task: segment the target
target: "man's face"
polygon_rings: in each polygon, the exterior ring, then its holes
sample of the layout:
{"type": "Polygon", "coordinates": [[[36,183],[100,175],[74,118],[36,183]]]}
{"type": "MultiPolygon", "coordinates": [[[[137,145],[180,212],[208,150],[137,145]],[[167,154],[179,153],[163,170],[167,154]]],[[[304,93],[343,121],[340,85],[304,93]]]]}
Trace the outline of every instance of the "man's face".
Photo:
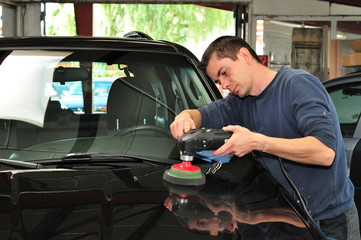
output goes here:
{"type": "Polygon", "coordinates": [[[213,53],[210,58],[206,71],[210,77],[215,83],[219,83],[223,89],[227,89],[231,93],[237,95],[242,98],[248,96],[250,89],[250,82],[247,82],[247,75],[245,71],[242,70],[246,69],[245,65],[242,57],[240,53],[236,55],[238,57],[236,61],[234,61],[230,58],[221,58],[221,59],[217,57],[216,53],[213,53]]]}
{"type": "Polygon", "coordinates": [[[213,218],[193,219],[188,220],[188,227],[193,230],[204,231],[210,232],[208,233],[213,236],[217,236],[219,231],[220,232],[224,232],[225,230],[229,232],[233,233],[237,227],[237,223],[233,220],[223,220],[219,218],[215,217],[213,218]]]}

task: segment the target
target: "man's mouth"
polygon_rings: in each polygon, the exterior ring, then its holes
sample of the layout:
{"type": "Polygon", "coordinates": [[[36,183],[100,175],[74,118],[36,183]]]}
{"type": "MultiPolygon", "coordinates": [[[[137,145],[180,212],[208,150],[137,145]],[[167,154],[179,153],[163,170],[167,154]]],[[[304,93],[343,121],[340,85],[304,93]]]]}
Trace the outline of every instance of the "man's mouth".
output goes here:
{"type": "Polygon", "coordinates": [[[232,91],[233,94],[236,94],[237,90],[237,87],[234,87],[232,91]]]}

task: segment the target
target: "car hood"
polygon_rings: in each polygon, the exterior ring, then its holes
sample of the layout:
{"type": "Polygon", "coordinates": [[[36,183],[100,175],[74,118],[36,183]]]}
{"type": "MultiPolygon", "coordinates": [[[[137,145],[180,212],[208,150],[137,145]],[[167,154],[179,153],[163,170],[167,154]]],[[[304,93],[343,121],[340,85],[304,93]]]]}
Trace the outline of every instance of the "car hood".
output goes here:
{"type": "Polygon", "coordinates": [[[168,165],[158,165],[133,168],[129,167],[105,168],[101,167],[77,170],[65,169],[10,170],[0,172],[0,239],[185,239],[208,239],[210,234],[216,239],[237,239],[237,235],[261,237],[251,239],[286,239],[297,236],[307,239],[314,239],[307,228],[312,227],[308,223],[304,224],[303,219],[290,206],[286,197],[269,179],[266,172],[258,168],[250,161],[238,161],[225,164],[211,171],[205,164],[200,167],[206,175],[206,184],[198,187],[187,187],[169,184],[163,181],[162,176],[168,165]]]}

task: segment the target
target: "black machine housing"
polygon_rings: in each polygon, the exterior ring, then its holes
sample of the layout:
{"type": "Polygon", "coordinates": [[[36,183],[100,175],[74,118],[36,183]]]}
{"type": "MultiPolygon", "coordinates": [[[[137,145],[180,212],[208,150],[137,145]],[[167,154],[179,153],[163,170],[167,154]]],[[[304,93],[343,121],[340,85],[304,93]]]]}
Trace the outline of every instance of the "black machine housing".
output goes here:
{"type": "Polygon", "coordinates": [[[215,150],[221,146],[232,136],[232,132],[228,132],[220,129],[208,129],[203,128],[197,129],[192,130],[188,133],[181,136],[178,140],[178,147],[180,152],[181,160],[186,161],[192,161],[195,153],[204,150],[215,150]]]}

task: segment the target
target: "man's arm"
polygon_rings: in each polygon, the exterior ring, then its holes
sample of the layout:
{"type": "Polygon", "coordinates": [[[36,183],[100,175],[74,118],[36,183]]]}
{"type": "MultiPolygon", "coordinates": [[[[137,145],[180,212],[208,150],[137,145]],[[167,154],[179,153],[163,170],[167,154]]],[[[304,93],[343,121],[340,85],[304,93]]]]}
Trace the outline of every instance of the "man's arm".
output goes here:
{"type": "Polygon", "coordinates": [[[309,136],[301,138],[291,139],[274,138],[270,137],[262,136],[260,142],[262,147],[263,144],[264,151],[280,157],[302,163],[326,166],[331,166],[335,157],[335,151],[325,145],[319,140],[315,137],[309,136]]]}
{"type": "Polygon", "coordinates": [[[330,166],[333,162],[335,156],[335,152],[316,138],[311,136],[301,138],[289,139],[270,137],[257,133],[252,132],[246,128],[238,126],[228,126],[222,129],[233,132],[232,136],[225,144],[212,153],[216,155],[222,154],[223,155],[231,154],[239,156],[242,156],[254,150],[268,153],[290,160],[301,163],[326,166],[330,166]]]}
{"type": "Polygon", "coordinates": [[[170,125],[170,129],[172,134],[174,138],[178,139],[180,137],[185,133],[189,132],[191,129],[195,129],[200,127],[201,123],[201,114],[198,110],[194,110],[188,109],[190,110],[185,110],[176,116],[174,122],[170,125]]]}

